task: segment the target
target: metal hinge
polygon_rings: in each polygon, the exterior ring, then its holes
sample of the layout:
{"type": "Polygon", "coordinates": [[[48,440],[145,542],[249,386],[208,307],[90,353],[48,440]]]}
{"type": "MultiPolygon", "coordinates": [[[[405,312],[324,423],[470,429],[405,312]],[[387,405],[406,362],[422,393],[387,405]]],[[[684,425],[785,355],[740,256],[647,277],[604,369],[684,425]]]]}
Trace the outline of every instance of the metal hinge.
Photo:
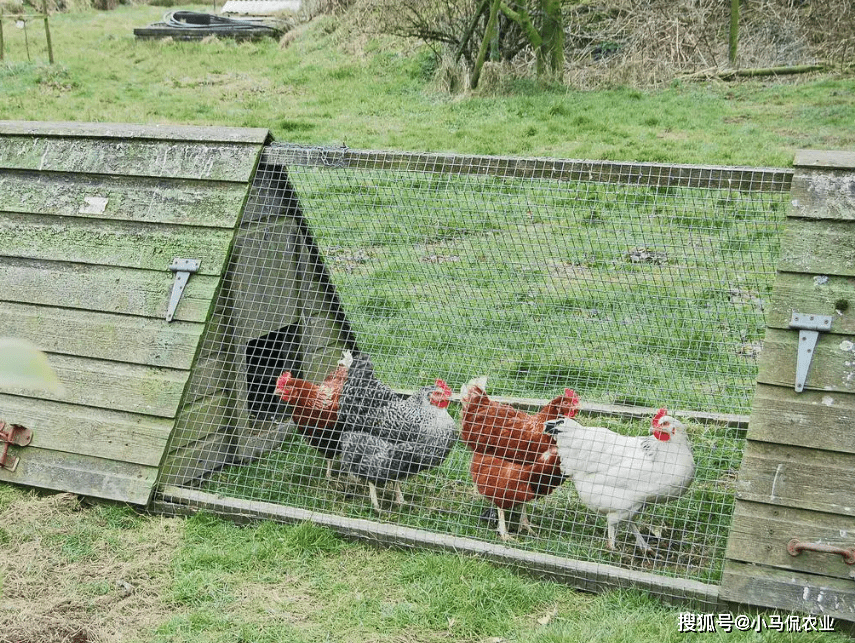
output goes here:
{"type": "Polygon", "coordinates": [[[18,457],[9,454],[9,445],[14,445],[22,447],[29,445],[32,440],[32,430],[21,426],[0,421],[0,440],[3,444],[0,456],[0,467],[10,471],[15,471],[19,461],[18,457]]]}
{"type": "Polygon", "coordinates": [[[794,312],[789,323],[789,327],[800,331],[797,349],[797,359],[795,385],[795,392],[803,392],[814,351],[817,343],[819,331],[829,331],[831,327],[832,317],[824,315],[804,314],[794,312]]]}
{"type": "Polygon", "coordinates": [[[181,258],[174,258],[168,269],[175,272],[175,279],[166,315],[166,321],[170,323],[173,319],[185,287],[189,279],[190,274],[197,272],[201,264],[200,260],[181,258]]]}

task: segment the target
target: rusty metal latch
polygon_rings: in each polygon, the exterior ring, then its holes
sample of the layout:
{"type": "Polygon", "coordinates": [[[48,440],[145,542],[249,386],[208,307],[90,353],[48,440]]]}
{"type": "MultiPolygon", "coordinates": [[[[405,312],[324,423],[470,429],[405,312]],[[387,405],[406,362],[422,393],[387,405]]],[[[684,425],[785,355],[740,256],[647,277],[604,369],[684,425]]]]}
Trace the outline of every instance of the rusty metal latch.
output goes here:
{"type": "Polygon", "coordinates": [[[176,274],[166,315],[166,321],[170,323],[173,319],[185,287],[189,279],[190,275],[198,271],[201,263],[200,260],[180,258],[174,258],[168,269],[176,274]]]}
{"type": "Polygon", "coordinates": [[[0,421],[0,441],[2,441],[2,453],[0,453],[0,467],[10,471],[15,471],[19,461],[18,457],[9,454],[9,446],[13,444],[22,447],[29,445],[32,440],[32,430],[21,426],[0,421]]]}
{"type": "Polygon", "coordinates": [[[804,389],[814,350],[817,343],[819,331],[829,331],[831,327],[832,316],[805,314],[793,312],[788,327],[799,330],[799,341],[797,351],[797,359],[795,385],[795,391],[801,393],[804,389]]]}
{"type": "Polygon", "coordinates": [[[792,538],[787,545],[787,551],[792,556],[797,556],[803,551],[807,551],[836,554],[843,556],[844,562],[848,565],[855,565],[855,546],[849,548],[837,547],[821,543],[809,543],[803,542],[796,538],[792,538]]]}

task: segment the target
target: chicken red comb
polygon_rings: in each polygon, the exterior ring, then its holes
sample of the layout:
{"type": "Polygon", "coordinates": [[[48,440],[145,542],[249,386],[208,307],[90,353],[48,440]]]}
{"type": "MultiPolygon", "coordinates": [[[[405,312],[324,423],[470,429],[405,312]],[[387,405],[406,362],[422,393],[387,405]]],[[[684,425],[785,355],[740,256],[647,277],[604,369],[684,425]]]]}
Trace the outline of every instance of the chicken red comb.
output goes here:
{"type": "Polygon", "coordinates": [[[291,379],[293,379],[291,372],[284,372],[277,380],[275,391],[276,393],[284,398],[285,394],[285,391],[288,386],[291,379]]]}
{"type": "Polygon", "coordinates": [[[569,388],[565,388],[564,396],[569,399],[570,403],[570,408],[567,414],[568,417],[574,417],[578,411],[578,408],[580,404],[580,400],[578,396],[574,390],[569,388]]]}
{"type": "Polygon", "coordinates": [[[436,378],[435,385],[443,391],[443,393],[450,395],[452,394],[452,390],[445,381],[440,378],[436,378]]]}
{"type": "Polygon", "coordinates": [[[658,428],[661,420],[667,413],[667,409],[663,407],[659,409],[652,419],[652,425],[654,428],[658,428]]]}

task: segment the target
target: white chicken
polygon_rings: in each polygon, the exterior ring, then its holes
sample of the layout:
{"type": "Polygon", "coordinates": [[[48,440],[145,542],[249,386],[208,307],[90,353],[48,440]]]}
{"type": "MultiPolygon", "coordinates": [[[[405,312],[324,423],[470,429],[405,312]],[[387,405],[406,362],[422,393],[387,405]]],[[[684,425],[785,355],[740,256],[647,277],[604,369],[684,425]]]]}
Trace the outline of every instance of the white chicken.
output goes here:
{"type": "Polygon", "coordinates": [[[572,479],[581,501],[591,509],[607,515],[608,548],[614,551],[616,526],[623,521],[628,521],[638,546],[646,552],[652,551],[633,521],[633,517],[648,503],[677,499],[687,490],[694,476],[694,460],[685,425],[667,414],[667,409],[661,408],[652,419],[651,435],[640,437],[625,436],[602,427],[583,426],[571,418],[556,419],[545,423],[545,433],[555,436],[562,472],[572,479]]]}

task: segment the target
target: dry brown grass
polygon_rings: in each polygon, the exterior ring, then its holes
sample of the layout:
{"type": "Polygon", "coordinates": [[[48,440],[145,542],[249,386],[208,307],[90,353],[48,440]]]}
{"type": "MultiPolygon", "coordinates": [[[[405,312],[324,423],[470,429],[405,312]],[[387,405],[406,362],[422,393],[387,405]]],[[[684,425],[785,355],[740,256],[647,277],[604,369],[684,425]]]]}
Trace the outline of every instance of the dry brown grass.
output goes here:
{"type": "MultiPolygon", "coordinates": [[[[586,4],[575,7],[568,23],[571,34],[567,41],[571,48],[566,73],[568,83],[579,87],[594,88],[609,85],[648,86],[670,81],[679,76],[703,70],[727,69],[731,67],[728,59],[729,33],[729,6],[709,0],[651,0],[644,2],[618,0],[598,10],[586,4]]],[[[749,68],[810,64],[819,60],[831,60],[839,49],[831,38],[824,40],[824,48],[812,36],[812,29],[803,6],[788,0],[767,1],[742,4],[736,67],[749,68]]],[[[836,43],[851,40],[852,34],[845,29],[836,34],[836,43]]],[[[847,5],[849,0],[839,0],[836,4],[847,5]]]]}
{"type": "Polygon", "coordinates": [[[162,601],[163,591],[170,581],[169,563],[181,539],[180,522],[174,519],[144,517],[123,528],[109,524],[109,520],[92,522],[92,511],[82,511],[78,497],[72,494],[22,494],[21,498],[8,505],[0,516],[4,541],[0,553],[3,603],[0,615],[0,640],[12,643],[109,643],[126,639],[129,632],[150,631],[169,617],[169,611],[162,601]]]}
{"type": "MultiPolygon", "coordinates": [[[[704,70],[723,70],[733,68],[728,59],[730,4],[719,0],[600,0],[565,3],[566,56],[565,81],[576,88],[593,89],[617,85],[650,86],[669,82],[678,77],[704,70]]],[[[855,50],[855,16],[851,0],[760,0],[741,4],[738,56],[735,66],[739,68],[760,68],[811,64],[818,61],[836,63],[852,61],[855,50]]],[[[391,33],[436,33],[454,39],[462,30],[461,25],[469,19],[461,15],[450,16],[440,0],[412,0],[407,4],[419,8],[421,19],[418,27],[413,26],[412,14],[394,10],[395,0],[356,0],[347,13],[347,18],[360,24],[360,28],[391,33]]],[[[513,76],[534,77],[534,57],[529,47],[503,63],[504,70],[513,76]]],[[[443,74],[447,75],[448,65],[441,66],[443,74]]]]}

